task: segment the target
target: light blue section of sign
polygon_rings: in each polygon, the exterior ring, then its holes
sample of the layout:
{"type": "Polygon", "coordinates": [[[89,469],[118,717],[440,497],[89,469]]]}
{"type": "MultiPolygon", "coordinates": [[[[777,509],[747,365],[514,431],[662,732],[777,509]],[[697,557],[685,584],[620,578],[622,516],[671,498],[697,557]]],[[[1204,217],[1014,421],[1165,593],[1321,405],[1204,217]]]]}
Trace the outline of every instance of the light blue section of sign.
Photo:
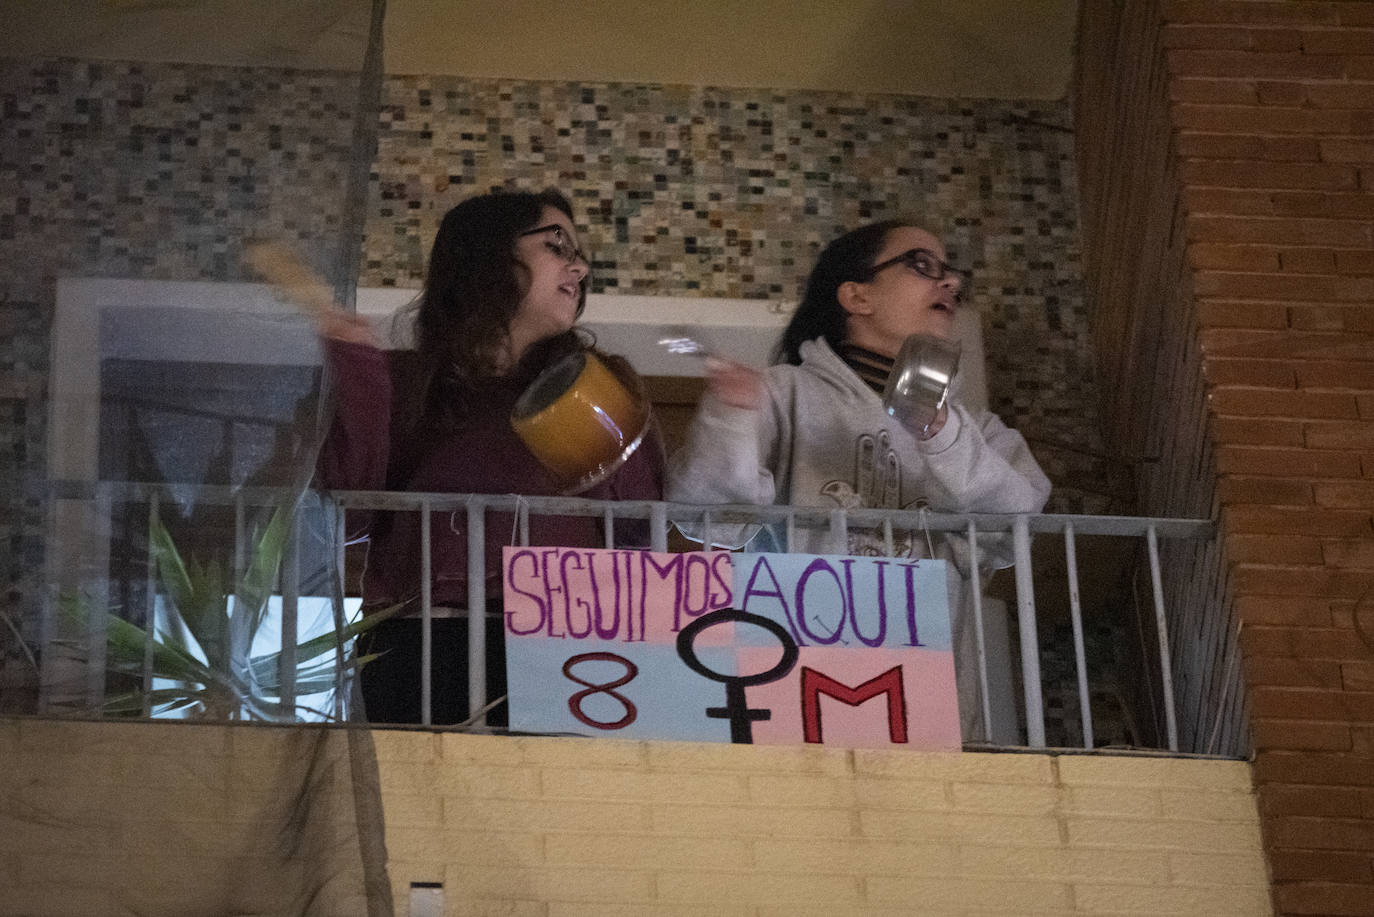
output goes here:
{"type": "MultiPolygon", "coordinates": [[[[937,560],[767,553],[734,555],[734,586],[735,608],[781,623],[800,646],[862,647],[866,645],[896,647],[917,645],[934,650],[949,650],[952,644],[945,561],[937,560]]],[[[761,628],[737,624],[737,644],[754,646],[778,645],[777,637],[761,628]]]]}
{"type": "MultiPolygon", "coordinates": [[[[596,640],[554,640],[507,636],[507,657],[511,728],[520,731],[566,733],[611,738],[730,742],[729,721],[706,717],[705,708],[725,706],[725,687],[688,669],[672,644],[627,643],[596,640]],[[570,657],[595,652],[613,653],[634,663],[639,671],[635,678],[613,690],[636,706],[636,721],[620,729],[600,729],[582,722],[570,711],[569,698],[587,687],[564,676],[563,667],[570,657]]],[[[571,673],[586,682],[601,684],[618,681],[628,673],[625,665],[614,660],[583,660],[572,666],[571,673]]],[[[606,723],[617,721],[626,714],[626,705],[604,693],[596,692],[584,696],[580,708],[589,719],[606,723]]],[[[734,648],[701,646],[696,653],[704,666],[727,676],[737,673],[734,648]]]]}

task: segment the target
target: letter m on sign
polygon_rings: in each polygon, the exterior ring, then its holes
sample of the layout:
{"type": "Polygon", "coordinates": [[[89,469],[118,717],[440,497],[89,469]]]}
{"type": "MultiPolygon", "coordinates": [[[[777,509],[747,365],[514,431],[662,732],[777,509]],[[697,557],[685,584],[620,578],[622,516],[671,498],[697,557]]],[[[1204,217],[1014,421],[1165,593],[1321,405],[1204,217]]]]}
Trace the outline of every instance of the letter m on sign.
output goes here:
{"type": "Polygon", "coordinates": [[[901,667],[897,666],[854,688],[847,686],[814,669],[803,666],[801,672],[801,694],[804,741],[808,743],[822,743],[822,731],[820,699],[821,694],[855,707],[878,695],[886,694],[890,742],[897,744],[907,743],[907,716],[901,667]]]}

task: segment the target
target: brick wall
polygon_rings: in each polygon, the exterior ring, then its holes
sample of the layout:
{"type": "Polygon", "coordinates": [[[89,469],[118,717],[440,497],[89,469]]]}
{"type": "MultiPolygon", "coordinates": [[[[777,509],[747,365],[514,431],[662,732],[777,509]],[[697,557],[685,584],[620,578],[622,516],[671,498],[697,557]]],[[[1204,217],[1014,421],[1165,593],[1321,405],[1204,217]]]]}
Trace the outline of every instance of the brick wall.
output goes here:
{"type": "MultiPolygon", "coordinates": [[[[1242,762],[1138,757],[953,754],[474,736],[403,731],[372,731],[385,815],[389,875],[399,916],[405,917],[411,882],[443,882],[447,914],[519,917],[786,917],[1121,914],[1260,915],[1271,913],[1249,765],[1242,762]]],[[[347,767],[344,731],[145,723],[82,723],[0,719],[0,889],[0,915],[291,913],[363,913],[359,901],[330,880],[314,903],[290,900],[267,801],[290,796],[289,776],[314,784],[312,818],[331,827],[305,853],[357,872],[346,780],[321,793],[317,785],[347,767]],[[303,770],[298,763],[306,746],[327,766],[303,770]]],[[[329,870],[306,870],[294,892],[329,870]]]]}
{"type": "MultiPolygon", "coordinates": [[[[1107,441],[1134,469],[1141,515],[1212,517],[1218,485],[1200,353],[1196,341],[1197,313],[1186,256],[1186,233],[1176,161],[1173,157],[1160,16],[1149,4],[1086,4],[1081,21],[1077,111],[1086,290],[1094,305],[1095,334],[1107,441]]],[[[1249,748],[1246,699],[1239,683],[1238,642],[1226,595],[1228,582],[1218,545],[1164,545],[1161,556],[1169,620],[1181,748],[1243,755],[1249,748]]]]}
{"type": "MultiPolygon", "coordinates": [[[[1374,915],[1374,302],[1374,2],[1184,2],[1131,3],[1129,14],[1085,4],[1084,55],[1103,65],[1080,97],[1080,124],[1100,98],[1116,97],[1153,142],[1131,154],[1165,164],[1160,172],[1141,171],[1135,197],[1109,202],[1102,190],[1102,170],[1083,177],[1084,198],[1102,199],[1093,216],[1108,256],[1089,266],[1095,277],[1140,271],[1118,230],[1134,218],[1118,209],[1154,195],[1150,211],[1169,225],[1175,244],[1186,248],[1187,268],[1175,295],[1152,299],[1124,289],[1124,301],[1099,301],[1106,329],[1175,324],[1186,328],[1206,382],[1209,431],[1232,611],[1239,621],[1256,757],[1255,769],[1277,909],[1284,914],[1374,915]],[[1109,68],[1104,47],[1126,51],[1116,57],[1146,66],[1109,68]]],[[[1149,359],[1153,338],[1125,334],[1105,377],[1125,385],[1149,359]]],[[[1198,424],[1186,407],[1164,424],[1173,436],[1198,424]]],[[[1138,435],[1140,426],[1118,409],[1117,432],[1138,435]]]]}

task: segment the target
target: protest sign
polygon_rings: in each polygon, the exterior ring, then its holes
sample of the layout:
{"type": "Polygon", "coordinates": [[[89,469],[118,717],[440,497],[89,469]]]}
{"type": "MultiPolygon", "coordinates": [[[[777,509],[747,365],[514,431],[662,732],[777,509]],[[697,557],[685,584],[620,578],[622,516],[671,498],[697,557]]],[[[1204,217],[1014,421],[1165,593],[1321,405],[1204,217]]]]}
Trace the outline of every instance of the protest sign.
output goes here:
{"type": "Polygon", "coordinates": [[[665,553],[631,550],[506,547],[503,566],[510,725],[515,730],[654,739],[958,750],[960,738],[944,561],[798,554],[665,553]]]}

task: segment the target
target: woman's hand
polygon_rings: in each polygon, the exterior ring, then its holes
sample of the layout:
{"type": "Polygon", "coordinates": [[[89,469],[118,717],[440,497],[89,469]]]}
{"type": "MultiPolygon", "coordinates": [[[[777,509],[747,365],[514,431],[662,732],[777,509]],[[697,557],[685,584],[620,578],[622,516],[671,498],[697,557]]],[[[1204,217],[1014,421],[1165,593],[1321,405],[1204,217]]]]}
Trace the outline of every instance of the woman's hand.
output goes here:
{"type": "Polygon", "coordinates": [[[759,372],[741,364],[712,356],[705,359],[708,373],[708,390],[712,396],[726,405],[755,411],[761,407],[764,395],[763,377],[759,372]]]}
{"type": "Polygon", "coordinates": [[[263,242],[247,246],[244,251],[244,261],[272,285],[278,294],[295,305],[313,320],[322,336],[333,340],[377,347],[378,343],[375,333],[367,320],[339,308],[329,285],[293,251],[280,242],[263,242]]]}
{"type": "Polygon", "coordinates": [[[315,316],[318,329],[321,336],[336,341],[370,346],[375,348],[379,347],[378,340],[370,321],[364,317],[335,308],[319,313],[315,316]]]}
{"type": "Polygon", "coordinates": [[[943,428],[947,420],[949,411],[948,401],[941,407],[935,418],[921,431],[918,434],[918,440],[925,441],[934,438],[943,428]]]}

